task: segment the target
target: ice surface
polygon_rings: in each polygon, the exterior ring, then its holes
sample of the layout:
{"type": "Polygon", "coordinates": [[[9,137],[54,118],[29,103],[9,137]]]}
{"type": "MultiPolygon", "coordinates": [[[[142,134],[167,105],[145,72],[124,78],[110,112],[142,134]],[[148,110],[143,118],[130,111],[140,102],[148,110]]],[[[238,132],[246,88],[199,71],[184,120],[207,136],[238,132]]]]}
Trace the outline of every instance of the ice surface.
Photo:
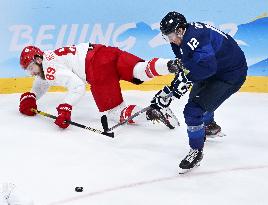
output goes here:
{"type": "MultiPolygon", "coordinates": [[[[224,103],[216,112],[216,120],[226,135],[224,138],[211,139],[206,142],[203,160],[200,167],[184,176],[178,175],[178,164],[189,151],[186,129],[182,113],[187,96],[180,101],[176,100],[172,103],[171,107],[179,119],[182,125],[173,131],[160,124],[155,125],[149,122],[145,124],[121,127],[115,130],[115,138],[113,139],[79,128],[70,126],[67,130],[61,130],[53,124],[53,120],[40,116],[30,117],[21,115],[18,111],[19,94],[0,95],[0,123],[1,127],[0,140],[0,182],[12,182],[29,194],[37,204],[46,205],[66,204],[67,205],[170,205],[215,204],[220,205],[241,204],[245,205],[268,204],[268,119],[268,94],[248,93],[237,93],[224,103]],[[77,186],[84,186],[84,191],[80,193],[74,191],[77,186]]],[[[101,129],[99,114],[90,93],[87,93],[80,103],[73,109],[72,116],[73,121],[101,129]]],[[[56,115],[55,107],[62,102],[65,93],[48,93],[38,103],[39,109],[56,115]]],[[[155,92],[125,91],[124,95],[126,102],[147,106],[155,92]]]]}

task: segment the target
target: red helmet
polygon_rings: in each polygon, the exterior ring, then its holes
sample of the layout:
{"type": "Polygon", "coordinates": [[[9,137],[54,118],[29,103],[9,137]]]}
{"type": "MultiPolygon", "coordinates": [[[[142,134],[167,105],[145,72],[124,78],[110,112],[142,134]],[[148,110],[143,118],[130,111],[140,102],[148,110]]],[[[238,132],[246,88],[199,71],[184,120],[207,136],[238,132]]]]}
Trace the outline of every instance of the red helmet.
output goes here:
{"type": "Polygon", "coordinates": [[[37,47],[33,46],[26,46],[22,51],[20,57],[20,64],[22,68],[26,69],[30,63],[34,60],[35,56],[39,56],[42,57],[43,55],[43,51],[37,47]]]}

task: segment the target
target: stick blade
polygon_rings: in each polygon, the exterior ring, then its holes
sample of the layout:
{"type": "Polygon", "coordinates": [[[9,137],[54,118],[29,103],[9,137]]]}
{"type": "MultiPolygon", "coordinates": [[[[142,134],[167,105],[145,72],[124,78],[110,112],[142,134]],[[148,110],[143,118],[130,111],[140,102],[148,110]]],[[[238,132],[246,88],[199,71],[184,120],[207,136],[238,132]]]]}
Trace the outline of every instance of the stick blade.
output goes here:
{"type": "Polygon", "coordinates": [[[103,132],[102,134],[112,138],[114,138],[114,132],[103,132]]]}
{"type": "Polygon", "coordinates": [[[109,129],[108,124],[108,120],[106,115],[103,115],[101,118],[101,123],[104,131],[105,132],[101,133],[112,138],[114,138],[114,132],[108,132],[109,129]]]}
{"type": "Polygon", "coordinates": [[[104,132],[107,132],[109,128],[108,127],[108,120],[106,115],[103,115],[101,118],[101,122],[104,132]]]}

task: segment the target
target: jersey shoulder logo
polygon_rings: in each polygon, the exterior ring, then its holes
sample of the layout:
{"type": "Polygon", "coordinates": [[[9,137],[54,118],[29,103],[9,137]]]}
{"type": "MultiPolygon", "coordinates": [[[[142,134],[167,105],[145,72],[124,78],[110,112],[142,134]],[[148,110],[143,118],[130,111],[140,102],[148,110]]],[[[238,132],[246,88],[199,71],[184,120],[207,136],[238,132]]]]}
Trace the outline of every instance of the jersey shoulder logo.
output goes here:
{"type": "Polygon", "coordinates": [[[55,57],[53,53],[54,52],[49,52],[49,53],[45,55],[46,60],[49,61],[53,60],[55,57]]]}

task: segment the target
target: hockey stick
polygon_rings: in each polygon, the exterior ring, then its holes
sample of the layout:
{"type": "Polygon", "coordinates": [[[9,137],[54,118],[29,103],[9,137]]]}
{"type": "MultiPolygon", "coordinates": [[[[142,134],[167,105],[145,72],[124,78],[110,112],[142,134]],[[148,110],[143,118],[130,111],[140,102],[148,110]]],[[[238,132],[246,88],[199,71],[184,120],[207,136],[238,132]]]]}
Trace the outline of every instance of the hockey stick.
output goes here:
{"type": "Polygon", "coordinates": [[[135,113],[123,121],[118,123],[118,124],[115,125],[110,128],[108,128],[108,125],[107,118],[105,119],[104,117],[102,120],[102,125],[105,132],[109,132],[120,126],[125,124],[130,120],[131,120],[136,117],[150,109],[151,109],[151,106],[147,106],[149,107],[146,107],[139,111],[135,113]]]}
{"type": "MultiPolygon", "coordinates": [[[[115,129],[116,128],[127,123],[128,121],[133,119],[134,118],[147,111],[150,109],[152,109],[151,105],[149,106],[148,106],[139,111],[123,121],[117,124],[110,128],[108,128],[108,125],[107,118],[102,118],[102,120],[101,120],[104,131],[106,131],[108,132],[115,129]]],[[[176,81],[179,80],[180,82],[181,83],[185,83],[183,84],[188,85],[186,88],[186,90],[179,90],[181,91],[180,94],[181,94],[179,98],[177,96],[178,100],[184,93],[188,91],[190,84],[191,86],[191,81],[189,81],[187,77],[185,76],[185,72],[184,70],[186,70],[183,66],[183,70],[182,72],[175,72],[176,76],[173,80],[172,82],[176,79],[176,81]],[[177,75],[180,75],[178,78],[177,75]],[[181,79],[183,80],[180,80],[181,79]]],[[[172,98],[173,96],[173,89],[174,89],[172,84],[171,82],[171,91],[167,96],[163,97],[163,100],[167,100],[168,98],[172,98]]]]}
{"type": "MultiPolygon", "coordinates": [[[[108,128],[108,126],[107,117],[104,115],[101,120],[104,131],[109,132],[120,126],[124,125],[125,124],[129,121],[133,119],[143,113],[153,108],[150,106],[152,105],[148,106],[135,113],[123,121],[118,123],[118,124],[115,125],[110,128],[108,128]]],[[[165,100],[173,96],[173,93],[172,92],[170,93],[165,97],[164,98],[165,100]]]]}
{"type": "MultiPolygon", "coordinates": [[[[89,130],[90,131],[100,134],[105,135],[109,137],[114,138],[114,134],[113,132],[105,131],[105,130],[103,131],[93,128],[87,126],[71,121],[67,121],[68,123],[77,127],[78,127],[89,130]]],[[[56,119],[57,117],[48,113],[46,113],[42,111],[37,110],[32,108],[31,111],[33,111],[35,113],[49,118],[56,119]]]]}

